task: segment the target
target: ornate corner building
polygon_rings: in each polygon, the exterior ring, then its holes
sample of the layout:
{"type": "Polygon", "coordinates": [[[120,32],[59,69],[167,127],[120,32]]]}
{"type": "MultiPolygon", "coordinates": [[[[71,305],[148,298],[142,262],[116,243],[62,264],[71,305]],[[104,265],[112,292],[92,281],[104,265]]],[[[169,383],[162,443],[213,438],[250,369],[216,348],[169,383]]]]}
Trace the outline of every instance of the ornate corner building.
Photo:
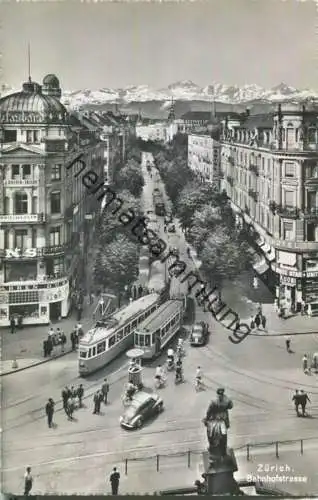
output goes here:
{"type": "Polygon", "coordinates": [[[221,187],[226,190],[237,216],[238,224],[243,224],[258,248],[258,252],[261,258],[254,267],[255,271],[262,276],[275,291],[280,305],[295,311],[306,305],[309,314],[318,314],[318,107],[312,103],[303,104],[279,104],[271,114],[251,116],[248,112],[223,120],[221,143],[221,187]]]}
{"type": "Polygon", "coordinates": [[[74,175],[77,167],[81,169],[84,161],[87,170],[92,169],[103,181],[104,171],[104,144],[96,133],[92,133],[69,114],[60,101],[61,93],[59,81],[55,75],[47,75],[41,85],[32,81],[24,82],[22,91],[8,95],[0,99],[0,261],[0,326],[8,326],[11,315],[22,315],[24,324],[44,324],[55,318],[66,317],[69,311],[71,292],[85,285],[85,272],[90,241],[99,204],[94,196],[89,195],[79,176],[74,175]],[[68,168],[73,163],[75,168],[68,168]]]}

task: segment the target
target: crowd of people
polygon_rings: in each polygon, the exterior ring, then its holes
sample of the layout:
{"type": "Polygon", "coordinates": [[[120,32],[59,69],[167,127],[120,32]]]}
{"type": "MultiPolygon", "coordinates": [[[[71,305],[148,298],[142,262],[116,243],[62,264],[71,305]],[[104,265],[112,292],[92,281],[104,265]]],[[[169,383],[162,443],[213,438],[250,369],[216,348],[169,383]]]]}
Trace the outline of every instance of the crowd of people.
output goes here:
{"type": "MultiPolygon", "coordinates": [[[[63,330],[58,327],[57,326],[56,330],[52,327],[50,327],[47,338],[43,342],[43,353],[44,357],[49,357],[53,352],[54,348],[59,348],[61,354],[65,352],[65,346],[67,342],[67,338],[63,330]]],[[[79,340],[84,333],[82,326],[79,322],[71,332],[70,337],[70,341],[73,352],[78,347],[79,340]]]]}
{"type": "MultiPolygon", "coordinates": [[[[83,384],[79,384],[78,387],[72,386],[71,387],[65,386],[61,393],[61,397],[64,411],[69,420],[73,420],[73,415],[76,408],[83,408],[84,389],[83,384]]],[[[109,384],[106,378],[105,378],[100,389],[93,394],[93,414],[100,414],[101,403],[108,404],[109,384]]],[[[49,428],[53,427],[53,419],[56,404],[52,398],[49,398],[45,407],[45,411],[49,428]]]]}

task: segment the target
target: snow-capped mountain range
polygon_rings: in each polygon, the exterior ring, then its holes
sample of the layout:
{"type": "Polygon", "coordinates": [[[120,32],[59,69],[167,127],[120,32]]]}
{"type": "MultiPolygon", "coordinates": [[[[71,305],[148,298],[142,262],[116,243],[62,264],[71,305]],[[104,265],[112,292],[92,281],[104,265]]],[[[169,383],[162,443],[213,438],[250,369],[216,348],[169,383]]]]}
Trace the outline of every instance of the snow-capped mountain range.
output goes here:
{"type": "Polygon", "coordinates": [[[318,91],[306,89],[302,90],[294,88],[283,83],[276,86],[271,89],[266,89],[254,84],[249,84],[241,86],[216,83],[201,87],[189,80],[184,81],[180,81],[170,85],[166,88],[156,90],[147,85],[131,86],[120,89],[103,88],[98,90],[63,91],[63,101],[71,106],[91,103],[92,104],[117,102],[122,103],[156,101],[172,101],[170,99],[188,101],[214,101],[232,104],[238,104],[258,100],[270,103],[277,101],[289,100],[302,101],[307,99],[314,100],[318,99],[318,91]]]}
{"type": "MultiPolygon", "coordinates": [[[[302,90],[294,88],[284,83],[282,83],[270,89],[266,89],[256,84],[247,84],[242,86],[214,83],[201,87],[188,79],[171,84],[166,88],[158,89],[154,89],[147,85],[130,86],[118,89],[106,88],[95,90],[84,89],[84,90],[67,91],[63,90],[62,102],[71,107],[75,107],[87,104],[120,103],[142,102],[153,101],[171,101],[171,99],[182,101],[205,101],[210,102],[214,100],[218,102],[230,104],[237,104],[246,103],[250,101],[261,101],[265,103],[273,103],[286,100],[296,101],[313,100],[318,99],[318,91],[307,89],[302,90]]],[[[2,86],[2,96],[13,91],[7,86],[2,86]]]]}

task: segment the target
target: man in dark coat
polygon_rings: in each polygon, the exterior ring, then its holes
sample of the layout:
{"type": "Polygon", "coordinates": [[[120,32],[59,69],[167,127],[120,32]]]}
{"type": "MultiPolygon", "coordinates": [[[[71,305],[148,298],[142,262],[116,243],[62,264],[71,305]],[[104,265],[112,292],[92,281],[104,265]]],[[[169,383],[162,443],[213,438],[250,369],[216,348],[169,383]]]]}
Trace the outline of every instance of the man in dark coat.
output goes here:
{"type": "Polygon", "coordinates": [[[68,415],[68,405],[69,393],[69,389],[66,387],[62,390],[62,394],[63,408],[66,414],[68,415]]]}
{"type": "Polygon", "coordinates": [[[10,319],[10,325],[11,333],[13,334],[15,333],[16,323],[15,318],[12,316],[10,319]]]}
{"type": "Polygon", "coordinates": [[[51,355],[53,348],[53,343],[51,337],[52,336],[48,336],[47,343],[47,352],[49,356],[51,355]]]}
{"type": "Polygon", "coordinates": [[[73,351],[76,350],[76,336],[77,338],[76,331],[74,330],[72,330],[70,337],[72,349],[73,351]]]}
{"type": "Polygon", "coordinates": [[[100,413],[101,399],[101,394],[98,390],[94,395],[93,399],[94,405],[94,409],[93,414],[98,414],[100,413]]]}
{"type": "Polygon", "coordinates": [[[294,396],[293,394],[292,400],[294,403],[297,416],[299,416],[299,407],[301,404],[301,400],[299,392],[299,390],[296,390],[294,396]]]}
{"type": "Polygon", "coordinates": [[[119,484],[120,476],[119,472],[118,472],[116,467],[114,467],[112,472],[110,476],[110,481],[111,485],[112,495],[118,495],[119,484]]]}
{"type": "Polygon", "coordinates": [[[101,388],[101,392],[103,397],[103,400],[104,404],[107,404],[108,395],[109,391],[109,385],[107,381],[107,377],[106,379],[105,377],[104,382],[101,388]]]}
{"type": "Polygon", "coordinates": [[[143,288],[141,284],[140,284],[138,288],[138,296],[141,297],[142,297],[143,293],[143,288]]]}
{"type": "Polygon", "coordinates": [[[48,355],[47,340],[46,338],[43,342],[43,353],[44,357],[47,357],[48,355]]]}
{"type": "Polygon", "coordinates": [[[302,416],[305,416],[306,414],[306,408],[307,402],[311,402],[309,398],[307,393],[306,393],[302,390],[301,389],[299,397],[300,403],[302,410],[302,416]]]}
{"type": "Polygon", "coordinates": [[[46,414],[47,415],[48,427],[51,428],[52,426],[53,421],[54,409],[55,404],[52,398],[49,398],[45,408],[46,414]]]}

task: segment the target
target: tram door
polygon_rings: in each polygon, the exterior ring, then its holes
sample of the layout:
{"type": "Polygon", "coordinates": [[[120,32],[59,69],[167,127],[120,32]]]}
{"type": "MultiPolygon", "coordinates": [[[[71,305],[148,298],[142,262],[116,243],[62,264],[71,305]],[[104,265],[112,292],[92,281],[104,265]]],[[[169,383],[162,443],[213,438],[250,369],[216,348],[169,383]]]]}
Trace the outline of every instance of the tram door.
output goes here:
{"type": "Polygon", "coordinates": [[[161,350],[161,344],[160,329],[154,333],[155,339],[155,354],[159,354],[161,350]]]}

